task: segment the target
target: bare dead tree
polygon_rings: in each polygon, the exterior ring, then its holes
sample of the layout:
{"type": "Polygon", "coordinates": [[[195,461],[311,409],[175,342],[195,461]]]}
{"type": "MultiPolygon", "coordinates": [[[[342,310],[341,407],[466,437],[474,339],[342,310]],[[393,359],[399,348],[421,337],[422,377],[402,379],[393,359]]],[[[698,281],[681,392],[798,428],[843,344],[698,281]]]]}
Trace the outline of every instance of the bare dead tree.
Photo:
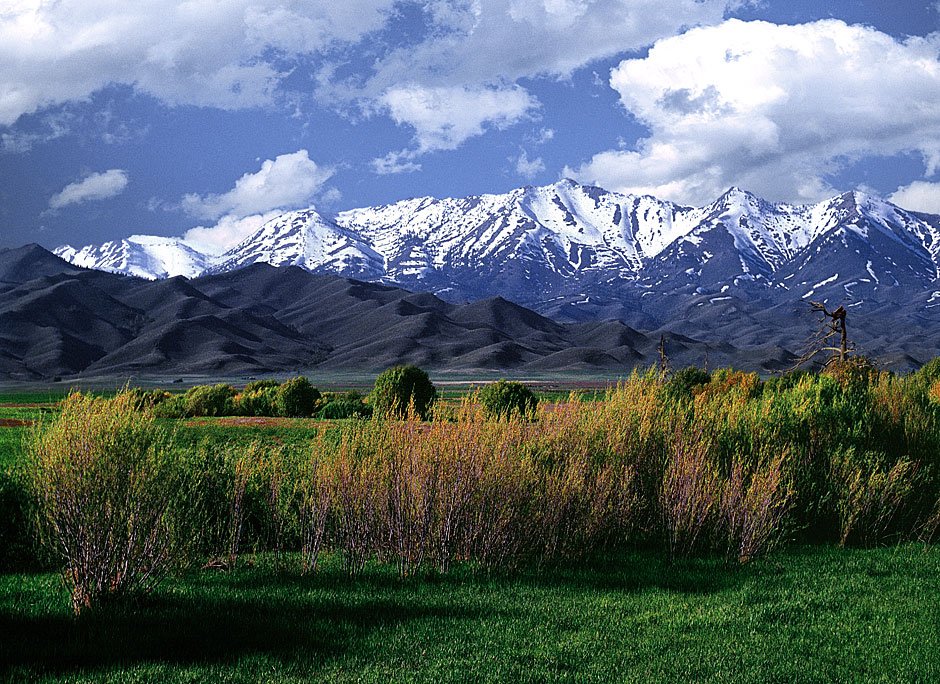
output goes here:
{"type": "Polygon", "coordinates": [[[665,378],[670,368],[669,359],[665,351],[665,338],[662,333],[658,348],[660,360],[660,369],[661,377],[665,378]]]}
{"type": "Polygon", "coordinates": [[[843,365],[855,349],[855,344],[848,339],[846,320],[847,313],[842,304],[832,311],[828,310],[824,304],[810,300],[801,300],[810,306],[810,313],[816,314],[820,325],[808,340],[804,351],[790,370],[794,370],[803,364],[808,362],[819,353],[828,352],[833,352],[823,365],[825,367],[837,362],[843,365]]]}

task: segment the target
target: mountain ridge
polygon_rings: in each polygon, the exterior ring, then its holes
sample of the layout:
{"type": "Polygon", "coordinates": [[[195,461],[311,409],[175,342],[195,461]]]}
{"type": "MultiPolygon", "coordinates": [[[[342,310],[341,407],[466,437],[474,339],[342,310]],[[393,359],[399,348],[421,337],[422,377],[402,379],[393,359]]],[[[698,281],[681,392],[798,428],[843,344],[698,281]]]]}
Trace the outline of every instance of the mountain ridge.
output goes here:
{"type": "Polygon", "coordinates": [[[917,362],[927,351],[918,348],[918,339],[940,353],[935,331],[940,329],[940,216],[907,211],[885,201],[854,190],[812,205],[775,204],[734,186],[706,207],[688,207],[647,196],[623,195],[565,180],[548,186],[519,188],[504,194],[443,199],[415,198],[376,207],[350,210],[329,218],[309,209],[288,212],[273,219],[202,271],[214,275],[264,261],[432,294],[450,303],[464,303],[499,296],[555,321],[571,323],[617,320],[635,329],[669,332],[746,348],[771,343],[798,352],[806,339],[805,299],[847,307],[854,338],[863,352],[897,354],[903,365],[917,362]]]}
{"type": "MultiPolygon", "coordinates": [[[[35,245],[0,252],[0,379],[20,381],[98,377],[159,376],[233,376],[300,373],[334,369],[376,370],[408,362],[432,369],[515,372],[581,371],[627,374],[635,367],[656,363],[659,338],[617,322],[557,323],[498,296],[460,306],[434,296],[292,267],[276,267],[261,262],[239,269],[190,280],[180,277],[152,280],[76,267],[35,245]]],[[[745,360],[745,367],[766,372],[792,362],[793,355],[773,343],[742,353],[732,346],[670,335],[670,353],[678,363],[699,363],[707,356],[717,363],[745,360]]]]}
{"type": "Polygon", "coordinates": [[[287,265],[433,292],[455,302],[499,295],[536,308],[551,298],[586,289],[600,295],[614,280],[622,289],[670,286],[677,280],[706,289],[737,285],[739,280],[763,281],[764,286],[789,288],[787,277],[797,262],[806,262],[814,243],[833,233],[845,243],[849,232],[869,243],[880,241],[878,254],[891,251],[893,264],[873,262],[852,277],[864,277],[876,264],[897,280],[895,269],[924,287],[940,279],[940,217],[915,213],[853,190],[812,206],[771,203],[734,186],[705,208],[686,207],[649,196],[621,195],[566,179],[549,186],[520,188],[504,194],[441,199],[422,197],[374,207],[343,211],[330,218],[308,209],[283,213],[219,257],[199,253],[180,239],[141,236],[79,249],[64,245],[53,251],[77,265],[152,278],[183,275],[190,278],[240,268],[257,261],[287,265]],[[716,255],[724,261],[720,268],[705,268],[716,255]],[[900,265],[894,257],[903,252],[905,257],[900,265]]]}

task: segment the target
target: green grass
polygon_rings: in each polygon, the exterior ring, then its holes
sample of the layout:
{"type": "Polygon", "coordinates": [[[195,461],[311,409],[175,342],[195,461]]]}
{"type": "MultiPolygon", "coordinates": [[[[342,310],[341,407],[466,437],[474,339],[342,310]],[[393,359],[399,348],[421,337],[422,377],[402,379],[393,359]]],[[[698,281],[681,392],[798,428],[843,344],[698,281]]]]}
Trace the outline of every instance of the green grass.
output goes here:
{"type": "Polygon", "coordinates": [[[448,576],[399,581],[391,567],[371,566],[359,580],[344,577],[332,557],[321,571],[309,577],[260,565],[231,573],[193,572],[131,606],[107,608],[74,619],[59,579],[53,575],[0,575],[0,671],[12,681],[25,682],[299,682],[303,681],[374,682],[923,682],[940,680],[940,556],[915,545],[864,551],[800,547],[749,567],[728,569],[712,559],[668,565],[654,552],[629,553],[593,566],[503,578],[474,575],[465,567],[448,576]]]}
{"type": "Polygon", "coordinates": [[[4,471],[15,463],[20,459],[23,452],[23,440],[25,436],[26,428],[18,427],[8,428],[0,428],[0,471],[4,471]]]}
{"type": "Polygon", "coordinates": [[[7,404],[50,404],[55,403],[65,398],[68,394],[68,390],[27,391],[12,391],[0,392],[0,405],[7,404]]]}
{"type": "MultiPolygon", "coordinates": [[[[308,453],[312,446],[312,441],[323,428],[315,420],[303,419],[278,419],[278,424],[267,426],[241,425],[237,426],[223,423],[224,419],[200,418],[197,423],[187,424],[187,420],[169,420],[169,423],[177,425],[177,437],[176,444],[183,448],[203,447],[220,449],[229,448],[243,448],[255,440],[263,444],[284,448],[288,451],[308,453]]],[[[338,433],[346,420],[331,420],[330,428],[338,433]]]]}

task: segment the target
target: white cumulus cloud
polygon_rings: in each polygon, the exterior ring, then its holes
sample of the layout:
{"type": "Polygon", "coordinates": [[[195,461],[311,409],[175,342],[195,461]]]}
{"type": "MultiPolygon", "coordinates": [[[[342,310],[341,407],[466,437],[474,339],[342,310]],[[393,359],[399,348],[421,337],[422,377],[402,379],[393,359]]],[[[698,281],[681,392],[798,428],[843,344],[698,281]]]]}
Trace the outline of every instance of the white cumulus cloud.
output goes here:
{"type": "Polygon", "coordinates": [[[730,20],[717,26],[703,27],[656,43],[645,58],[623,60],[611,73],[610,84],[619,94],[623,106],[649,128],[650,134],[632,148],[603,151],[577,169],[565,173],[623,192],[648,193],[691,204],[708,202],[730,185],[740,185],[775,200],[814,201],[831,192],[826,177],[847,163],[866,157],[912,152],[922,155],[928,177],[940,168],[940,35],[899,41],[875,29],[831,19],[797,26],[730,20]]]}
{"type": "Polygon", "coordinates": [[[541,157],[530,160],[526,151],[523,149],[515,160],[515,168],[517,173],[521,176],[527,179],[532,179],[539,173],[545,170],[545,165],[541,157]]]}
{"type": "MultiPolygon", "coordinates": [[[[745,4],[746,0],[435,0],[423,3],[428,24],[425,37],[415,44],[395,45],[376,60],[371,74],[359,74],[349,80],[324,78],[318,90],[323,98],[359,102],[368,113],[385,112],[397,123],[415,128],[415,147],[408,152],[411,158],[437,150],[453,150],[469,138],[518,123],[540,103],[518,83],[520,78],[565,77],[592,61],[644,47],[691,26],[720,22],[729,8],[745,4]]],[[[378,173],[396,173],[414,170],[398,153],[372,161],[378,173]]]]}
{"type": "Polygon", "coordinates": [[[439,150],[453,150],[469,138],[481,135],[486,127],[505,128],[518,122],[530,114],[538,105],[537,101],[521,87],[465,87],[461,86],[429,88],[414,84],[390,88],[378,100],[380,107],[386,111],[397,124],[413,127],[417,153],[439,150]]]}
{"type": "Polygon", "coordinates": [[[333,174],[333,168],[319,166],[310,158],[307,150],[303,149],[296,152],[278,156],[273,160],[264,160],[259,171],[243,175],[227,193],[206,195],[188,194],[183,197],[181,207],[192,216],[202,219],[216,219],[223,216],[232,216],[236,219],[277,209],[284,210],[308,205],[318,193],[324,184],[333,174]]]}
{"type": "Polygon", "coordinates": [[[171,104],[184,104],[232,109],[272,104],[285,74],[279,60],[326,51],[339,44],[355,43],[387,22],[395,0],[345,0],[341,2],[301,2],[297,0],[227,0],[223,2],[160,0],[60,0],[8,0],[0,6],[0,125],[12,125],[20,116],[59,103],[83,99],[109,84],[126,84],[171,104]]]}
{"type": "Polygon", "coordinates": [[[728,8],[744,4],[738,0],[432,0],[425,4],[432,24],[427,38],[416,45],[408,45],[392,50],[377,62],[375,74],[366,88],[376,93],[402,82],[411,81],[430,87],[506,82],[539,75],[564,76],[595,60],[647,46],[659,39],[674,35],[686,27],[719,22],[728,8]]]}
{"type": "Polygon", "coordinates": [[[216,255],[221,254],[233,247],[254,233],[266,222],[278,216],[282,212],[276,211],[241,217],[228,215],[223,217],[213,226],[197,226],[185,232],[183,236],[184,240],[194,248],[205,253],[216,255]]]}
{"type": "Polygon", "coordinates": [[[888,199],[893,203],[907,210],[936,214],[940,214],[940,183],[921,181],[916,181],[908,185],[898,188],[888,199]]]}
{"type": "Polygon", "coordinates": [[[58,193],[52,196],[49,202],[50,209],[57,210],[69,205],[81,203],[88,201],[108,199],[121,193],[126,187],[129,181],[127,171],[119,169],[111,169],[103,172],[90,174],[80,181],[69,184],[58,193]]]}
{"type": "Polygon", "coordinates": [[[219,254],[234,246],[257,230],[262,224],[287,210],[310,206],[316,198],[326,202],[335,201],[339,190],[323,187],[334,172],[332,168],[320,166],[310,159],[308,150],[302,149],[293,153],[281,155],[272,160],[265,160],[257,172],[244,174],[228,192],[208,195],[186,194],[178,207],[197,218],[216,221],[213,225],[193,227],[184,234],[184,239],[196,248],[209,253],[219,254]]]}

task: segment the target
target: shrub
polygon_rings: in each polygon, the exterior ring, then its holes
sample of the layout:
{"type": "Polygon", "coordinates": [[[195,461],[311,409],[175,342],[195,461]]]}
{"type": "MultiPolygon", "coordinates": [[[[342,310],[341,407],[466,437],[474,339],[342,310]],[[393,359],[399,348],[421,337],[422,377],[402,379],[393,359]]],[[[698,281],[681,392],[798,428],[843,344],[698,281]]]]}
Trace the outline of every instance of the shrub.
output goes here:
{"type": "MultiPolygon", "coordinates": [[[[325,541],[327,521],[333,502],[334,491],[331,480],[331,470],[322,459],[314,454],[301,468],[298,480],[298,520],[300,531],[302,572],[309,572],[316,569],[320,551],[325,541]]],[[[323,433],[318,437],[322,446],[323,433]]],[[[316,449],[318,453],[324,450],[316,449]]]]}
{"type": "Polygon", "coordinates": [[[263,379],[250,382],[246,384],[242,391],[244,393],[250,393],[268,389],[273,389],[279,387],[280,383],[274,379],[263,379]]]}
{"type": "Polygon", "coordinates": [[[784,519],[792,506],[795,493],[788,481],[785,455],[781,454],[760,459],[755,466],[749,467],[742,456],[735,458],[721,497],[720,511],[727,542],[726,558],[744,563],[770,551],[781,541],[785,532],[784,519]]]}
{"type": "Polygon", "coordinates": [[[310,417],[313,413],[320,398],[320,392],[312,386],[306,377],[296,377],[285,382],[276,389],[275,398],[275,404],[278,415],[286,417],[310,417]]]}
{"type": "Polygon", "coordinates": [[[276,403],[277,383],[273,386],[268,385],[252,389],[247,388],[241,393],[236,395],[234,399],[235,410],[238,415],[249,416],[262,416],[269,417],[278,415],[276,403]]]}
{"type": "Polygon", "coordinates": [[[923,365],[913,376],[917,382],[925,386],[929,386],[940,381],[940,357],[936,357],[923,365]]]}
{"type": "Polygon", "coordinates": [[[234,403],[235,390],[229,384],[221,383],[214,386],[195,386],[186,392],[185,397],[186,415],[201,417],[206,416],[223,416],[235,414],[234,403]]]}
{"type": "Polygon", "coordinates": [[[356,417],[366,418],[372,415],[373,410],[371,406],[364,403],[360,400],[351,401],[346,399],[341,399],[327,402],[321,406],[316,415],[320,418],[328,420],[333,419],[346,419],[356,417]]]}
{"type": "Polygon", "coordinates": [[[477,399],[482,406],[487,416],[494,419],[516,415],[523,417],[532,416],[536,411],[539,400],[529,388],[522,383],[500,380],[485,387],[477,394],[477,399]]]}
{"type": "Polygon", "coordinates": [[[719,474],[711,458],[712,448],[711,440],[701,431],[679,427],[674,435],[663,474],[658,506],[662,520],[663,530],[671,558],[692,554],[713,524],[721,491],[719,474]]]}
{"type": "Polygon", "coordinates": [[[412,408],[416,415],[422,419],[426,419],[433,403],[438,395],[426,372],[414,366],[398,366],[385,371],[376,379],[374,388],[370,396],[370,402],[376,412],[382,415],[406,417],[412,408]]]}
{"type": "Polygon", "coordinates": [[[871,360],[863,356],[851,356],[842,361],[834,361],[830,363],[823,369],[822,373],[833,378],[844,389],[851,391],[857,391],[867,388],[879,375],[879,371],[871,360]]]}
{"type": "Polygon", "coordinates": [[[339,443],[322,441],[318,444],[322,463],[322,481],[328,488],[327,492],[314,495],[330,501],[334,543],[342,552],[344,570],[351,575],[359,574],[370,556],[383,550],[385,518],[387,512],[388,492],[385,484],[387,469],[382,459],[374,453],[374,447],[383,440],[383,431],[368,424],[345,431],[339,443]]]}
{"type": "Polygon", "coordinates": [[[836,508],[841,524],[840,545],[853,542],[870,547],[880,542],[895,515],[901,508],[913,489],[916,465],[906,458],[900,458],[892,465],[886,463],[883,455],[871,452],[859,453],[851,447],[834,455],[832,461],[836,508]]]}
{"type": "Polygon", "coordinates": [[[180,530],[184,518],[179,505],[184,483],[179,455],[172,447],[172,436],[155,422],[152,410],[135,411],[131,394],[124,391],[111,400],[97,399],[72,393],[63,403],[61,414],[50,423],[35,428],[29,438],[27,473],[37,501],[43,536],[64,564],[63,574],[76,613],[107,598],[121,596],[138,589],[147,590],[160,581],[171,568],[182,559],[183,540],[189,537],[180,530]]]}
{"type": "Polygon", "coordinates": [[[783,392],[795,388],[803,378],[813,378],[812,372],[807,370],[793,370],[780,375],[769,377],[764,384],[764,390],[768,392],[783,392]]]}
{"type": "Polygon", "coordinates": [[[133,403],[136,409],[140,410],[144,408],[152,408],[162,403],[170,396],[167,392],[158,389],[146,390],[139,388],[134,388],[129,391],[133,403]]]}
{"type": "Polygon", "coordinates": [[[704,370],[694,366],[690,366],[680,370],[670,379],[666,385],[666,395],[676,400],[691,397],[697,387],[707,384],[711,381],[711,376],[704,370]]]}
{"type": "Polygon", "coordinates": [[[160,418],[183,418],[187,416],[187,402],[185,394],[169,394],[165,399],[153,407],[155,417],[160,418]]]}
{"type": "Polygon", "coordinates": [[[928,391],[928,396],[931,402],[936,404],[940,404],[940,380],[936,380],[930,387],[928,391]]]}

